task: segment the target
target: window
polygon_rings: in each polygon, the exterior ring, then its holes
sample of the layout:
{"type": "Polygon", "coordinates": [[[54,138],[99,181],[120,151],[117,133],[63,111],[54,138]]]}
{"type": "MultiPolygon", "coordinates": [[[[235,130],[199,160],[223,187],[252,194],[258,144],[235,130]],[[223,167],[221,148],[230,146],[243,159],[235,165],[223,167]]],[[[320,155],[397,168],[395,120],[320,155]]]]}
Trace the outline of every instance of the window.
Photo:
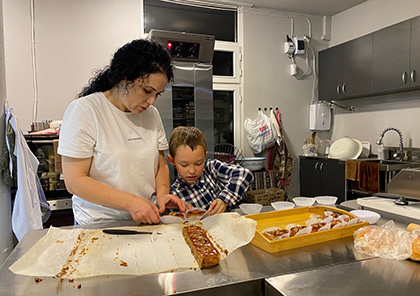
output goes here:
{"type": "Polygon", "coordinates": [[[144,0],[145,33],[147,33],[152,29],[156,29],[210,35],[214,35],[216,40],[236,42],[236,11],[230,11],[201,8],[185,5],[175,4],[157,0],[144,0]]]}
{"type": "Polygon", "coordinates": [[[240,63],[241,57],[239,44],[231,42],[227,42],[215,41],[215,50],[213,58],[213,83],[240,83],[240,78],[241,74],[240,63]]]}
{"type": "MultiPolygon", "coordinates": [[[[152,29],[166,30],[170,31],[194,33],[199,34],[212,35],[216,38],[213,60],[213,108],[214,130],[214,144],[225,143],[232,144],[237,148],[241,149],[243,145],[242,140],[243,126],[242,122],[243,110],[240,97],[241,69],[241,54],[237,34],[238,12],[205,8],[201,8],[155,0],[143,0],[144,6],[144,31],[146,34],[152,29]]],[[[174,125],[175,127],[175,118],[181,116],[174,105],[173,107],[174,125]]],[[[184,122],[181,124],[188,124],[184,122]]]]}
{"type": "Polygon", "coordinates": [[[232,144],[236,146],[240,143],[241,129],[235,128],[241,126],[240,120],[241,116],[239,85],[222,84],[218,84],[213,86],[214,133],[214,144],[225,143],[232,144]]]}

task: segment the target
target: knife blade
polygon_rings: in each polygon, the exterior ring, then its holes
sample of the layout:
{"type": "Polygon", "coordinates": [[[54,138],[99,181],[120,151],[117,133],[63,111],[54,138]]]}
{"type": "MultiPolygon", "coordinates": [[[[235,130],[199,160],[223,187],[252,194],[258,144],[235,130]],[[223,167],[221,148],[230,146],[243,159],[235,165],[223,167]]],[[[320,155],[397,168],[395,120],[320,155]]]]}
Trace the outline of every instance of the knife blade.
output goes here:
{"type": "MultiPolygon", "coordinates": [[[[134,230],[116,229],[103,229],[102,232],[107,234],[120,235],[127,235],[146,234],[152,234],[155,232],[149,231],[138,231],[134,230]]],[[[160,232],[156,232],[156,234],[161,234],[160,232]]]]}
{"type": "Polygon", "coordinates": [[[201,217],[200,215],[199,221],[203,220],[205,218],[209,215],[209,211],[207,210],[201,217]]]}

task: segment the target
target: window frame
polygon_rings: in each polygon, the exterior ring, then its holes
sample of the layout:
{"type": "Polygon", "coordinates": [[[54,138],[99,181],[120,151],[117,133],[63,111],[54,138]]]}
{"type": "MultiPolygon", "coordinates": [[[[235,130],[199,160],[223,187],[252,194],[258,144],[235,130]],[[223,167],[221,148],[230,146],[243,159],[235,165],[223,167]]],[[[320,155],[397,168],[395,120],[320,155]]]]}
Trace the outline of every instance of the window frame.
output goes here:
{"type": "Polygon", "coordinates": [[[241,150],[241,140],[243,135],[242,122],[243,105],[242,102],[241,88],[239,84],[233,84],[213,83],[213,91],[233,91],[233,116],[234,138],[233,137],[234,143],[232,144],[240,150],[241,150]]]}
{"type": "Polygon", "coordinates": [[[221,41],[216,40],[215,43],[214,51],[218,51],[231,52],[233,61],[233,76],[213,75],[213,83],[223,83],[232,84],[230,83],[238,84],[241,82],[240,79],[242,75],[241,63],[242,57],[239,43],[235,42],[231,42],[221,41]]]}

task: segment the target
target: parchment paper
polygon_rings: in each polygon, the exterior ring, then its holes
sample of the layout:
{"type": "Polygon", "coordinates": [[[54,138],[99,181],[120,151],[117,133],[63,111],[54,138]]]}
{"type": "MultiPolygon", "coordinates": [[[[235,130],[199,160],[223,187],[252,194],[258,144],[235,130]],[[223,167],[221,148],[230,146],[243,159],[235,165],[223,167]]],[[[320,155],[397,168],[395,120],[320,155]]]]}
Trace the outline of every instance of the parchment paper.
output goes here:
{"type": "MultiPolygon", "coordinates": [[[[152,234],[130,235],[111,235],[102,233],[102,229],[74,229],[70,230],[51,227],[45,236],[41,238],[38,242],[11,266],[10,270],[17,274],[32,276],[47,276],[73,279],[100,275],[119,274],[140,275],[181,270],[200,269],[182,235],[183,224],[166,225],[147,226],[139,227],[117,227],[121,229],[146,230],[156,232],[152,234]]],[[[221,254],[221,260],[238,248],[249,243],[255,235],[256,224],[254,220],[243,217],[236,213],[224,213],[205,218],[201,222],[221,254]]]]}

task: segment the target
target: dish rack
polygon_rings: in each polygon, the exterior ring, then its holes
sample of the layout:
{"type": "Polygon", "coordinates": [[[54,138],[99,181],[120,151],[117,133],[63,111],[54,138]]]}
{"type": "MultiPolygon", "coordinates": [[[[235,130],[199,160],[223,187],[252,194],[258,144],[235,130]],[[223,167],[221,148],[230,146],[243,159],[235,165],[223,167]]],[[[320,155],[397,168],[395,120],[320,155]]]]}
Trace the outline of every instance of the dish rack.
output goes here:
{"type": "Polygon", "coordinates": [[[216,144],[214,147],[214,158],[223,162],[228,163],[232,163],[240,165],[242,165],[244,158],[242,154],[239,149],[237,149],[234,145],[225,143],[219,143],[221,144],[216,144]]]}

